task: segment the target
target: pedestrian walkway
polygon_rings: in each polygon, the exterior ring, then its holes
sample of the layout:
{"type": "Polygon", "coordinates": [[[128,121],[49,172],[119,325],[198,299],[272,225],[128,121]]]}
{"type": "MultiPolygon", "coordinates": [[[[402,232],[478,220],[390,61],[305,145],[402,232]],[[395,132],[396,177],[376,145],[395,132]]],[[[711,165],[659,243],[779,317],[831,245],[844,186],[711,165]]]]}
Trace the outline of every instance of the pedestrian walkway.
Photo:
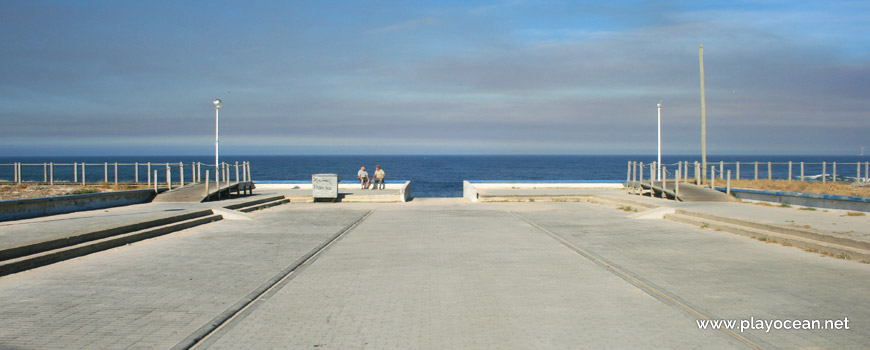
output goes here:
{"type": "Polygon", "coordinates": [[[636,348],[826,348],[863,349],[870,341],[870,332],[865,326],[870,317],[870,265],[824,257],[727,233],[661,220],[631,220],[632,213],[586,202],[510,203],[470,203],[463,199],[418,199],[408,203],[292,203],[248,214],[251,220],[226,220],[0,278],[0,348],[103,349],[199,348],[367,349],[636,348]],[[697,328],[699,319],[851,320],[849,330],[723,331],[697,328]]]}

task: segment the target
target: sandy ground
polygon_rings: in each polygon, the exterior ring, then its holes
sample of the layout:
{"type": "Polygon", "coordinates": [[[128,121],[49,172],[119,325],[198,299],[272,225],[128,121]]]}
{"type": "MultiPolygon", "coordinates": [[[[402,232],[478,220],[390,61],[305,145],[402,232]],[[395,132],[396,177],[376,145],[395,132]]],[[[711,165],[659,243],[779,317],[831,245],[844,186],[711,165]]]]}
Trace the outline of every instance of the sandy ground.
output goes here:
{"type": "Polygon", "coordinates": [[[70,185],[66,184],[62,185],[42,185],[24,184],[20,185],[11,184],[7,185],[0,185],[0,200],[21,199],[27,198],[48,197],[73,194],[128,190],[147,187],[148,186],[125,185],[118,185],[117,187],[113,185],[70,185]]]}

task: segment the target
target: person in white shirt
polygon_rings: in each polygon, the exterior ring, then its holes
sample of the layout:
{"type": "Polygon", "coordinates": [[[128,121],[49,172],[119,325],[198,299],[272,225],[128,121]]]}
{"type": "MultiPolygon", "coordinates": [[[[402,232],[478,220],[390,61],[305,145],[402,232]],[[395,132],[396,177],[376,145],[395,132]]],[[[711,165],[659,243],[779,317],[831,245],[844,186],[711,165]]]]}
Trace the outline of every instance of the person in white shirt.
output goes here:
{"type": "Polygon", "coordinates": [[[371,189],[385,189],[384,179],[385,177],[385,173],[378,164],[377,166],[376,164],[376,171],[374,172],[374,176],[372,180],[374,187],[371,189]]]}
{"type": "Polygon", "coordinates": [[[369,175],[365,169],[365,166],[362,166],[360,170],[358,172],[358,178],[360,179],[361,185],[361,189],[365,189],[368,187],[369,183],[369,175]]]}

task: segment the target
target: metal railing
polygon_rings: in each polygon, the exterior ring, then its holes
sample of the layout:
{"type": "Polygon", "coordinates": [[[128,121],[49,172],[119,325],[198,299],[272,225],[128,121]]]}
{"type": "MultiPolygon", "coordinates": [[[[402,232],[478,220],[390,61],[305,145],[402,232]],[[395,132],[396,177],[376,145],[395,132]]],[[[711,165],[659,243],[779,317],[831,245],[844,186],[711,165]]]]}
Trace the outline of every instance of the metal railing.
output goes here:
{"type": "MultiPolygon", "coordinates": [[[[0,182],[19,184],[26,183],[30,184],[34,183],[51,185],[60,184],[68,185],[77,184],[85,185],[90,184],[147,184],[150,188],[152,184],[164,183],[171,189],[173,182],[181,186],[192,183],[198,183],[204,181],[203,170],[210,169],[215,170],[215,164],[196,162],[185,163],[181,162],[145,162],[123,163],[117,162],[87,163],[83,162],[63,163],[46,162],[42,163],[26,163],[16,162],[9,164],[0,164],[0,182]],[[12,175],[11,181],[3,178],[3,174],[12,175]],[[160,181],[160,173],[164,173],[163,181],[160,181]],[[173,180],[173,169],[178,170],[173,180]],[[94,176],[94,167],[98,168],[94,176]]],[[[250,162],[237,162],[233,164],[222,162],[212,181],[223,183],[231,182],[231,176],[235,174],[235,182],[252,182],[250,162]]]]}
{"type": "MultiPolygon", "coordinates": [[[[825,183],[829,181],[834,182],[853,182],[870,183],[870,162],[761,162],[757,161],[749,162],[727,162],[721,161],[710,166],[709,186],[713,188],[717,179],[726,182],[726,192],[730,193],[730,184],[733,173],[735,181],[741,179],[741,166],[750,167],[749,174],[753,180],[766,179],[766,180],[809,181],[825,183]],[[849,169],[855,169],[852,173],[849,169]],[[838,165],[840,172],[838,176],[838,165]]],[[[657,162],[648,163],[629,161],[627,172],[627,183],[633,184],[626,189],[632,194],[640,194],[642,190],[640,184],[650,183],[651,188],[655,182],[661,181],[663,188],[667,188],[668,175],[672,174],[675,188],[678,197],[678,182],[693,182],[697,185],[708,185],[704,180],[700,162],[681,161],[669,164],[662,164],[661,179],[655,179],[658,168],[657,162]],[[671,173],[667,172],[667,166],[676,167],[676,171],[671,173]],[[648,179],[645,175],[645,168],[649,168],[648,179]],[[690,168],[693,169],[693,177],[689,178],[690,168]]]]}

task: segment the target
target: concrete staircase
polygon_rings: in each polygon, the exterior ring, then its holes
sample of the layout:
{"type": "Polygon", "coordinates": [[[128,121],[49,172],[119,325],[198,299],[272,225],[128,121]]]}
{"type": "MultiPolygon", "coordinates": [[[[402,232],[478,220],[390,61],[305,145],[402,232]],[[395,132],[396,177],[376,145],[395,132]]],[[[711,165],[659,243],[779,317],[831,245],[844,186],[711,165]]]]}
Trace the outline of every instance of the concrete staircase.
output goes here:
{"type": "Polygon", "coordinates": [[[221,220],[222,216],[214,214],[211,210],[201,210],[172,215],[156,219],[146,220],[125,225],[75,233],[67,236],[0,249],[0,276],[11,274],[101,251],[208,223],[221,220]]]}

